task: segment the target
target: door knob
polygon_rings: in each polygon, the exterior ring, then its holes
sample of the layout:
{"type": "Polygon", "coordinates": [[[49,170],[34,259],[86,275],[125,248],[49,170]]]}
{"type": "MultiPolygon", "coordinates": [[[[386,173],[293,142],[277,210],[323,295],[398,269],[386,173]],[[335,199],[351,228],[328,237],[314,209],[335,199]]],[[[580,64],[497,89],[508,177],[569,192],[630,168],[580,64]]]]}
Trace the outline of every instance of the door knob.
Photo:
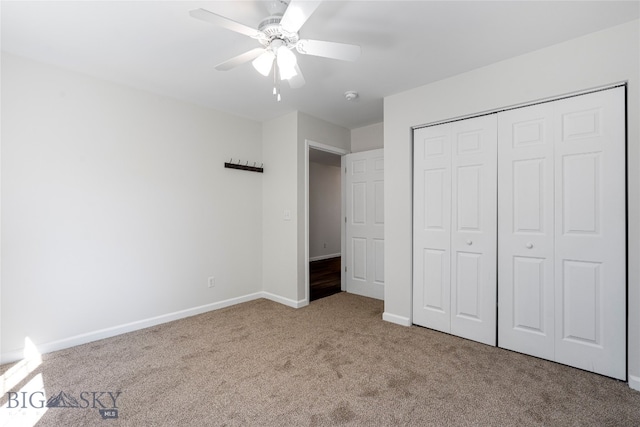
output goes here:
{"type": "Polygon", "coordinates": [[[472,240],[467,240],[466,243],[468,245],[472,245],[473,241],[472,243],[472,240]]]}
{"type": "Polygon", "coordinates": [[[526,247],[529,249],[533,248],[533,244],[529,242],[529,243],[526,244],[526,247]]]}

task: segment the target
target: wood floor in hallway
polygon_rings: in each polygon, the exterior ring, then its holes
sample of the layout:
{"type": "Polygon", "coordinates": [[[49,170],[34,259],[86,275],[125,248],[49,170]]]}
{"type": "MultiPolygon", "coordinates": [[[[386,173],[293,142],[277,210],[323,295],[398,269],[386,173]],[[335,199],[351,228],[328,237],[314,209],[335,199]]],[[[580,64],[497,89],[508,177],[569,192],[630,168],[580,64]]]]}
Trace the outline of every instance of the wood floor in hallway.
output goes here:
{"type": "Polygon", "coordinates": [[[336,257],[328,259],[310,262],[309,276],[310,284],[310,301],[312,301],[341,292],[341,257],[336,257]]]}

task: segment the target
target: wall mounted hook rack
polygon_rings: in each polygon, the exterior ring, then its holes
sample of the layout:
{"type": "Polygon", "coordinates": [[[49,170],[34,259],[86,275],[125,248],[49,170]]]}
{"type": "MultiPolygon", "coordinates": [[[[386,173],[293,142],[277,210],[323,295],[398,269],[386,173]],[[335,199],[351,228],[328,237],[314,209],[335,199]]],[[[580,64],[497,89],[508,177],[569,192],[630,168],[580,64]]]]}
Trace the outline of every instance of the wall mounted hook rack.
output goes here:
{"type": "Polygon", "coordinates": [[[250,166],[248,161],[245,161],[243,165],[241,160],[237,160],[237,162],[234,162],[232,157],[229,162],[224,163],[225,168],[237,169],[242,170],[263,173],[264,169],[263,168],[263,162],[260,167],[256,166],[256,162],[253,162],[253,166],[250,166]]]}

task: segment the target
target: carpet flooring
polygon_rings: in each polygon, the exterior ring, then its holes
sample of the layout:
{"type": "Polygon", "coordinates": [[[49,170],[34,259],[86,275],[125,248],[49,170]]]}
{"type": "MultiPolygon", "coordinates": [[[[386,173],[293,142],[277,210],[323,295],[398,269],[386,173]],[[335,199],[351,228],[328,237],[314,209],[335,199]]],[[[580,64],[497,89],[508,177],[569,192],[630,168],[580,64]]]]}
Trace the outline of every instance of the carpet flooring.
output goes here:
{"type": "MultiPolygon", "coordinates": [[[[37,426],[341,426],[640,426],[640,393],[629,388],[625,383],[580,370],[418,327],[403,327],[382,321],[383,302],[342,292],[316,301],[298,310],[266,300],[258,300],[44,355],[42,364],[12,390],[17,391],[35,375],[42,375],[47,398],[56,397],[72,406],[74,395],[80,407],[49,407],[37,426]],[[103,419],[99,408],[83,407],[83,391],[121,392],[117,399],[117,419],[103,419]]],[[[109,396],[105,394],[98,399],[109,408],[109,396]]],[[[0,372],[8,371],[14,365],[3,365],[0,372]]],[[[1,403],[6,406],[6,395],[1,403]]]]}

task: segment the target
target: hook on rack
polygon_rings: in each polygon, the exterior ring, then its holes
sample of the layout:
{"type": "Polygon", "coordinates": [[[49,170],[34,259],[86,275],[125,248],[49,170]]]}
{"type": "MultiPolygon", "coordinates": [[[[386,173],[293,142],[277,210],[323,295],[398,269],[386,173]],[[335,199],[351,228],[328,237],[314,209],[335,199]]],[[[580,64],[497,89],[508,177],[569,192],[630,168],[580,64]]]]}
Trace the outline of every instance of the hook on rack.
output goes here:
{"type": "Polygon", "coordinates": [[[260,167],[255,166],[257,162],[253,162],[253,166],[249,166],[248,161],[245,161],[244,166],[239,158],[237,161],[237,163],[233,161],[232,157],[229,162],[224,163],[225,168],[237,169],[242,170],[263,173],[263,162],[260,167]]]}

